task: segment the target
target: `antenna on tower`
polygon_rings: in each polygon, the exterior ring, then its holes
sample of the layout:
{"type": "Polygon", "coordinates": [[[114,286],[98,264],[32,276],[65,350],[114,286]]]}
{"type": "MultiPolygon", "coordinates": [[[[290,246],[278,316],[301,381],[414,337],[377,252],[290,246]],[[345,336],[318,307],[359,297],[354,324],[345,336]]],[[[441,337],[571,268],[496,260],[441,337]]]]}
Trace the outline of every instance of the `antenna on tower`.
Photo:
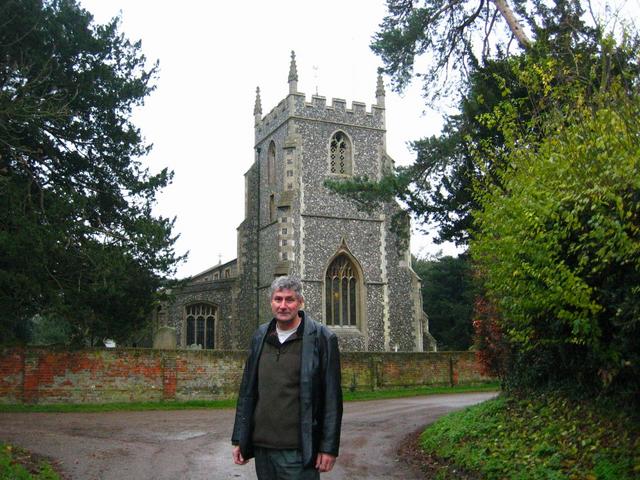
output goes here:
{"type": "Polygon", "coordinates": [[[319,68],[317,65],[313,65],[312,68],[314,72],[314,76],[315,90],[315,95],[318,96],[318,72],[319,68]]]}

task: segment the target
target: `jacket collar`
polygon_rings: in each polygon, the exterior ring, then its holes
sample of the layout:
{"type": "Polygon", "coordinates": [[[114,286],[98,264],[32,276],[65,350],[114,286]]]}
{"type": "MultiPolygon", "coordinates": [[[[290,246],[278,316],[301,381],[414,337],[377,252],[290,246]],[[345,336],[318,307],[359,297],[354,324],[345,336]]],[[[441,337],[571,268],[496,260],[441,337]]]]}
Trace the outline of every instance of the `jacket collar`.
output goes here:
{"type": "MultiPolygon", "coordinates": [[[[312,321],[305,321],[306,318],[304,310],[299,310],[299,315],[301,319],[301,322],[296,331],[296,334],[300,337],[315,332],[315,325],[312,325],[310,330],[308,325],[315,323],[312,321]]],[[[267,324],[267,328],[264,334],[268,335],[272,332],[275,332],[276,326],[276,321],[275,317],[267,324]]]]}
{"type": "Polygon", "coordinates": [[[304,310],[300,310],[299,313],[302,319],[302,323],[304,330],[304,334],[305,336],[310,335],[315,333],[317,328],[315,322],[311,319],[306,317],[304,310]]]}

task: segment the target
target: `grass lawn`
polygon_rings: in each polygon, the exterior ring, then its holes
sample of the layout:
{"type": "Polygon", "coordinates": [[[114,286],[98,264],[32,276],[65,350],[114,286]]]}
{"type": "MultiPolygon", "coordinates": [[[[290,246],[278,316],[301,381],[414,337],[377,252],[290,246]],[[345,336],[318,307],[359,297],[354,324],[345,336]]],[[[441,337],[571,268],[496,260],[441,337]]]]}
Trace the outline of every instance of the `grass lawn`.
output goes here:
{"type": "Polygon", "coordinates": [[[620,480],[640,478],[640,418],[630,412],[599,406],[593,403],[571,401],[555,395],[541,395],[534,398],[516,399],[503,396],[446,416],[427,428],[420,437],[420,445],[430,457],[429,478],[441,479],[460,478],[477,478],[527,480],[579,479],[592,480],[620,480]]]}

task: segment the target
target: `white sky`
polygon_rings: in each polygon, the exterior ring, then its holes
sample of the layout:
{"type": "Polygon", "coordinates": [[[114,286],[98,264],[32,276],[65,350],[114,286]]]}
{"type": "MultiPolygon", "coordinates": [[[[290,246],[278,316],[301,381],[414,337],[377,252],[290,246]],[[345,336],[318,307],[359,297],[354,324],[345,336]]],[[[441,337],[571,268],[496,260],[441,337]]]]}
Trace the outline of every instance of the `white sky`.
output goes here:
{"type": "MultiPolygon", "coordinates": [[[[156,90],[134,116],[134,121],[154,148],[145,161],[153,172],[167,167],[175,172],[173,183],[159,194],[155,214],[177,218],[174,231],[181,236],[176,245],[178,253],[190,251],[188,260],[178,268],[178,277],[195,274],[215,264],[236,258],[236,228],[244,218],[244,175],[254,160],[253,110],[256,86],[260,86],[264,115],[289,93],[287,81],[291,49],[297,53],[298,89],[309,97],[317,91],[330,102],[333,97],[346,99],[348,107],[353,100],[366,102],[368,111],[375,98],[377,68],[382,64],[369,48],[370,40],[386,12],[384,0],[361,0],[312,2],[287,0],[228,2],[188,0],[177,2],[142,0],[81,0],[82,6],[91,12],[98,23],[104,23],[121,12],[122,20],[121,30],[131,41],[142,40],[142,50],[149,60],[160,60],[160,75],[156,90]]],[[[393,93],[386,78],[387,152],[401,165],[413,161],[405,142],[440,132],[441,117],[433,112],[426,115],[418,84],[401,96],[393,93]]],[[[424,235],[413,233],[411,251],[415,253],[454,252],[453,247],[433,246],[424,235]]]]}
{"type": "MultiPolygon", "coordinates": [[[[370,50],[369,43],[386,11],[384,0],[326,0],[322,2],[299,0],[246,0],[242,2],[217,2],[205,0],[80,0],[82,5],[93,14],[97,23],[104,23],[121,12],[122,22],[121,31],[132,41],[141,40],[143,53],[151,60],[160,59],[160,76],[156,90],[134,116],[134,121],[154,148],[145,162],[154,172],[167,167],[175,172],[173,183],[159,194],[155,214],[176,219],[174,233],[181,235],[176,246],[178,253],[190,252],[188,260],[178,268],[178,277],[195,274],[215,264],[236,258],[236,228],[244,218],[244,175],[254,160],[253,110],[256,86],[260,86],[264,115],[289,93],[287,81],[291,49],[297,53],[298,89],[309,97],[316,92],[330,102],[333,97],[365,102],[368,110],[375,100],[376,72],[381,62],[370,50]]],[[[392,93],[386,78],[387,150],[399,165],[411,163],[413,156],[406,146],[406,142],[439,133],[442,119],[434,112],[425,113],[418,83],[401,96],[392,93]]],[[[446,254],[455,254],[454,246],[434,246],[425,235],[414,232],[411,243],[412,253],[424,255],[442,250],[446,254]]],[[[620,16],[623,21],[637,18],[639,0],[622,0],[613,2],[596,2],[600,8],[617,4],[634,13],[620,16]]]]}

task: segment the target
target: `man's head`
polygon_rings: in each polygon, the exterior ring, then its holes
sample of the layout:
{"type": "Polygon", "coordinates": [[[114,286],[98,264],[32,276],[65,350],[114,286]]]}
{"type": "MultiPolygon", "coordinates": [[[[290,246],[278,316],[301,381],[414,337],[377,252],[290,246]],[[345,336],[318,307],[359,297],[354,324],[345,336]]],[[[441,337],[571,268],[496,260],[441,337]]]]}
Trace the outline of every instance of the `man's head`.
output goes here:
{"type": "Polygon", "coordinates": [[[302,283],[298,278],[285,276],[275,278],[271,285],[271,306],[273,314],[277,321],[284,326],[292,326],[294,322],[298,317],[298,313],[304,301],[302,293],[302,283]]]}

